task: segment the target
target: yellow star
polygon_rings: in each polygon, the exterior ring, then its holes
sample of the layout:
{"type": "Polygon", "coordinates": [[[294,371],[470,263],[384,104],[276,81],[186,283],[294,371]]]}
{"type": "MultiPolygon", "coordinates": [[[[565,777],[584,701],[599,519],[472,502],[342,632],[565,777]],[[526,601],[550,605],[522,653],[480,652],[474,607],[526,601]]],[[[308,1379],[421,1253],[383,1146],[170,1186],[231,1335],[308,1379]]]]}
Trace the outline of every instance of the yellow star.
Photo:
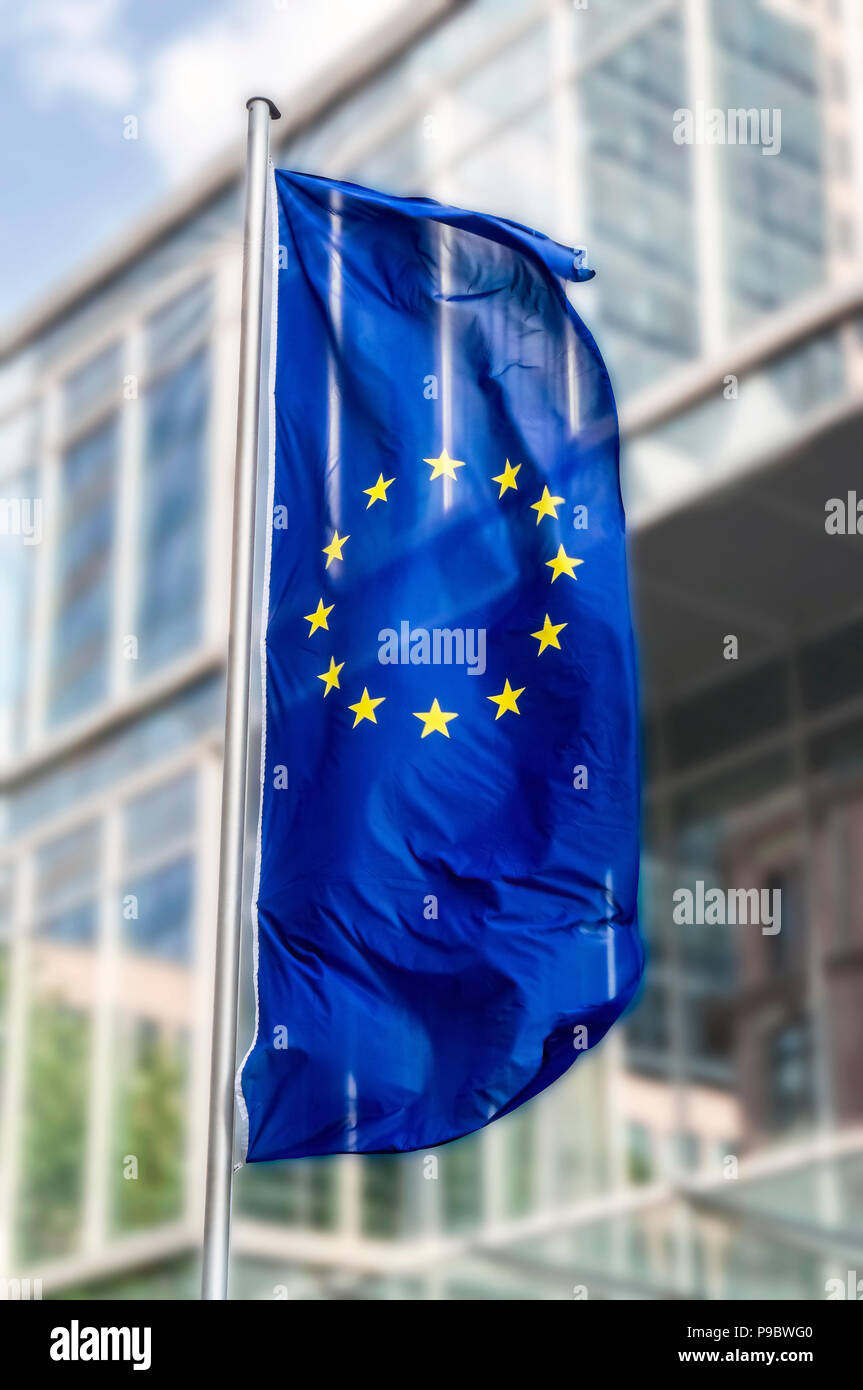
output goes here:
{"type": "Polygon", "coordinates": [[[325,682],[324,699],[332,687],[340,688],[338,676],[345,663],[335,664],[333,657],[331,655],[329,668],[327,672],[317,676],[317,678],[325,682]]]}
{"type": "Polygon", "coordinates": [[[455,480],[456,476],[455,469],[465,466],[464,462],[451,459],[445,449],[438,458],[427,458],[423,460],[433,468],[429,481],[441,476],[445,476],[455,480]]]}
{"type": "Polygon", "coordinates": [[[429,711],[414,714],[415,717],[424,721],[424,726],[422,731],[421,738],[425,738],[429,733],[437,731],[449,737],[447,722],[459,716],[454,712],[443,712],[440,708],[438,699],[435,698],[429,711]]]}
{"type": "Polygon", "coordinates": [[[365,686],[361,699],[357,703],[347,706],[355,715],[353,729],[364,719],[377,723],[374,711],[377,706],[384,702],[385,697],[370,698],[365,686]]]}
{"type": "Polygon", "coordinates": [[[565,500],[563,497],[550,495],[547,486],[544,486],[542,495],[538,502],[531,504],[531,509],[537,510],[537,525],[544,516],[551,516],[557,519],[557,515],[556,506],[565,500]]]}
{"type": "Polygon", "coordinates": [[[503,496],[505,491],[509,488],[517,490],[516,476],[522,465],[520,464],[513,467],[507,458],[503,474],[494,476],[491,480],[500,483],[499,499],[503,496]]]}
{"type": "Polygon", "coordinates": [[[540,644],[537,655],[541,654],[550,645],[560,650],[560,644],[557,635],[568,623],[553,625],[550,621],[549,615],[546,613],[543,627],[540,631],[530,634],[539,640],[540,644]]]}
{"type": "Polygon", "coordinates": [[[394,478],[385,481],[381,472],[377,481],[373,487],[363,490],[365,494],[369,496],[370,500],[367,504],[367,510],[378,500],[388,501],[386,490],[395,480],[394,478]]]}
{"type": "Polygon", "coordinates": [[[313,614],[304,615],[304,619],[310,622],[310,627],[309,638],[319,627],[328,630],[327,616],[332,610],[334,604],[324,607],[322,599],[319,599],[317,608],[313,614]]]}
{"type": "Polygon", "coordinates": [[[504,690],[500,695],[486,697],[498,705],[495,721],[499,719],[504,712],[511,711],[518,715],[520,712],[517,707],[517,699],[522,695],[525,688],[513,691],[507,678],[506,680],[504,690]]]}
{"type": "Polygon", "coordinates": [[[574,568],[584,562],[580,559],[570,557],[566,554],[561,543],[558,549],[556,557],[546,563],[553,571],[551,583],[554,583],[556,579],[562,572],[577,581],[577,577],[574,573],[574,568]]]}
{"type": "Polygon", "coordinates": [[[328,569],[333,560],[336,559],[341,561],[343,557],[341,548],[350,537],[349,534],[340,538],[337,529],[334,532],[330,545],[322,548],[324,553],[328,556],[326,567],[328,569]]]}

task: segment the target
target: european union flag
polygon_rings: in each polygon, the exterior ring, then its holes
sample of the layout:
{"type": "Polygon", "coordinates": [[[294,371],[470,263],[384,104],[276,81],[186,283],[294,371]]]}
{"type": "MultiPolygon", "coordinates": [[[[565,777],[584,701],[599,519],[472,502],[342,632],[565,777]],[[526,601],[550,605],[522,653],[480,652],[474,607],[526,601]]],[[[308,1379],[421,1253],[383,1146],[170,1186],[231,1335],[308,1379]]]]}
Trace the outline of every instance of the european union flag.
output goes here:
{"type": "Polygon", "coordinates": [[[569,305],[561,280],[590,278],[578,255],[538,233],[502,219],[289,172],[275,173],[273,425],[263,654],[265,718],[256,903],[257,1032],[240,1074],[240,1104],[248,1119],[248,1160],[426,1148],[478,1129],[546,1088],[606,1032],[634,993],[643,966],[636,916],[639,805],[634,658],[628,602],[615,404],[605,366],[590,334],[569,305]]]}

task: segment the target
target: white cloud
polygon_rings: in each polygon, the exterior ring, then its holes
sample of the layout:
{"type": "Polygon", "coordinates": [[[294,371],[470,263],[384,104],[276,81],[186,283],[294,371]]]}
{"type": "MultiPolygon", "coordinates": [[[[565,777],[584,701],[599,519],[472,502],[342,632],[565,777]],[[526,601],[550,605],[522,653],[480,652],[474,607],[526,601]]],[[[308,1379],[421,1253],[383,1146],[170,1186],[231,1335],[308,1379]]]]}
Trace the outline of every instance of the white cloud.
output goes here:
{"type": "Polygon", "coordinates": [[[20,24],[22,33],[31,32],[57,38],[61,37],[71,41],[89,41],[102,38],[117,17],[118,0],[30,0],[29,5],[20,8],[20,24]]]}
{"type": "Polygon", "coordinates": [[[31,72],[32,78],[43,95],[53,97],[63,94],[75,93],[92,101],[113,108],[129,104],[135,93],[136,85],[134,69],[122,56],[102,47],[93,45],[82,51],[78,46],[71,50],[63,51],[58,48],[39,54],[34,58],[31,72]]]}
{"type": "Polygon", "coordinates": [[[138,80],[133,64],[117,47],[115,34],[118,16],[118,0],[30,0],[29,4],[17,11],[18,35],[28,79],[35,93],[44,100],[52,101],[71,92],[99,105],[117,107],[132,100],[138,80]]]}
{"type": "Polygon", "coordinates": [[[140,125],[141,139],[150,143],[170,178],[179,179],[240,135],[244,128],[243,102],[251,95],[264,94],[279,102],[328,62],[351,46],[388,14],[404,7],[404,0],[321,0],[233,0],[228,9],[193,31],[168,43],[152,62],[140,125]]]}
{"type": "MultiPolygon", "coordinates": [[[[124,17],[128,0],[10,0],[0,0],[0,40],[16,44],[23,72],[35,99],[45,104],[73,96],[121,115],[134,114],[139,118],[139,139],[151,149],[170,182],[182,178],[242,135],[245,125],[244,100],[259,92],[280,101],[396,11],[404,9],[408,0],[225,0],[214,0],[206,17],[137,60],[124,17]]],[[[137,14],[146,24],[146,10],[137,14]]]]}

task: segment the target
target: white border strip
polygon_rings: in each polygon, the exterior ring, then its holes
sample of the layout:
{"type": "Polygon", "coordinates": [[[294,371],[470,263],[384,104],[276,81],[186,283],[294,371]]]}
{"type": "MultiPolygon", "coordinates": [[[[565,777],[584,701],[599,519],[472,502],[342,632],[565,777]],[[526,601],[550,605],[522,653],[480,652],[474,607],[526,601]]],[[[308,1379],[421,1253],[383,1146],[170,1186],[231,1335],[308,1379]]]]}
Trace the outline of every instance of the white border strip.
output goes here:
{"type": "Polygon", "coordinates": [[[246,1162],[249,1139],[249,1117],[241,1085],[242,1073],[258,1039],[260,1010],[258,982],[259,954],[259,928],[257,903],[261,876],[263,801],[266,767],[267,733],[267,639],[272,551],[276,445],[275,386],[277,347],[279,267],[278,206],[274,165],[270,159],[269,194],[270,200],[271,272],[271,308],[268,377],[268,464],[265,559],[260,631],[261,707],[260,796],[251,907],[255,1004],[255,1027],[252,1041],[235,1075],[235,1096],[240,1118],[240,1128],[243,1162],[246,1162]]]}

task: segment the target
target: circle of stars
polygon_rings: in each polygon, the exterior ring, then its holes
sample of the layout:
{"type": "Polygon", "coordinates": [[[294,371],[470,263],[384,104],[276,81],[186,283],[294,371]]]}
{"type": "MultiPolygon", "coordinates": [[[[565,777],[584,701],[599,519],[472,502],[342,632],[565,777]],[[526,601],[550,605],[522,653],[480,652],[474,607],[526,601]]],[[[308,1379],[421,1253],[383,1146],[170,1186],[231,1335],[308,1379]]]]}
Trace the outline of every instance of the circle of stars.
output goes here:
{"type": "MultiPolygon", "coordinates": [[[[448,724],[460,716],[454,711],[443,711],[436,696],[429,709],[412,716],[422,722],[421,740],[434,733],[450,738],[448,724]]],[[[496,705],[495,722],[506,714],[520,715],[518,701],[525,692],[525,685],[514,690],[507,676],[502,693],[486,696],[488,700],[496,705]]],[[[360,699],[346,706],[354,715],[353,729],[364,722],[377,723],[376,710],[385,702],[386,696],[372,697],[365,686],[360,699]]],[[[541,627],[529,635],[540,643],[536,655],[541,656],[548,648],[561,650],[560,633],[568,626],[567,622],[554,623],[547,612],[541,627]]],[[[439,456],[422,460],[431,467],[430,483],[439,478],[458,481],[457,470],[466,467],[465,462],[452,458],[444,448],[439,456]]],[[[562,576],[577,580],[575,569],[584,561],[566,553],[563,544],[559,544],[557,554],[544,564],[552,570],[551,585],[562,576]]],[[[544,485],[541,496],[529,506],[536,514],[537,527],[546,518],[558,519],[557,509],[566,499],[550,493],[544,485]]],[[[508,491],[519,492],[517,477],[522,464],[514,465],[506,458],[503,471],[490,479],[499,486],[498,501],[502,501],[508,491]]],[[[381,471],[375,483],[362,491],[368,498],[367,511],[377,502],[389,502],[388,490],[397,481],[395,477],[385,479],[381,471]]],[[[328,617],[336,604],[325,606],[321,597],[315,610],[303,618],[310,624],[309,639],[319,630],[329,631],[328,617]]],[[[344,563],[343,549],[351,535],[340,536],[336,527],[329,544],[322,547],[328,570],[334,561],[344,563]]],[[[327,697],[333,689],[341,690],[339,678],[346,662],[337,663],[331,654],[328,670],[316,676],[324,684],[323,697],[327,697]]]]}

